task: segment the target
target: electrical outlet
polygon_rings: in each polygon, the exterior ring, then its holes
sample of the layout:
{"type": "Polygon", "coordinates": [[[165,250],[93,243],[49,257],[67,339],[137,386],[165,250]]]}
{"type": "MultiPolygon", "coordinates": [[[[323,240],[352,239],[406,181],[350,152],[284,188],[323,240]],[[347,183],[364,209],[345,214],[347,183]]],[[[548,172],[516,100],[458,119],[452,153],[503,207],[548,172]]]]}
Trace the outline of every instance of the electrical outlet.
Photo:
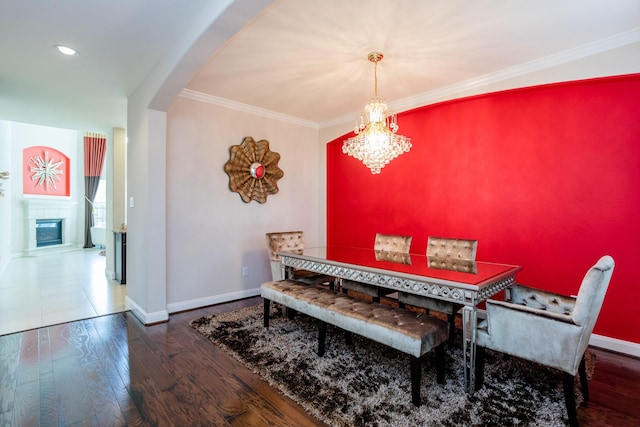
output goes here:
{"type": "Polygon", "coordinates": [[[242,275],[243,277],[247,277],[249,274],[249,268],[247,266],[243,266],[242,269],[242,275]]]}

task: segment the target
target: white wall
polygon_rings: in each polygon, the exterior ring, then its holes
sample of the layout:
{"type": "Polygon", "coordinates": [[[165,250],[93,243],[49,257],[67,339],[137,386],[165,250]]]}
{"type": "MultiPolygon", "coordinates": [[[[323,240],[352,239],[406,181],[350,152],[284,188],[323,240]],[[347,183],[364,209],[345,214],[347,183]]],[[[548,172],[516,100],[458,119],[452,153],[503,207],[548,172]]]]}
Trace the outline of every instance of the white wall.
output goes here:
{"type": "MultiPolygon", "coordinates": [[[[54,148],[69,157],[71,178],[70,183],[70,196],[68,200],[76,202],[77,210],[70,221],[75,222],[70,234],[71,242],[66,242],[82,247],[83,243],[84,202],[83,197],[84,192],[83,175],[84,166],[82,136],[79,131],[14,122],[10,122],[10,139],[9,143],[12,167],[10,180],[5,182],[11,185],[10,207],[11,211],[11,251],[14,256],[21,256],[27,247],[25,224],[24,218],[25,214],[22,170],[24,149],[33,146],[45,146],[54,148]]],[[[49,196],[33,196],[33,198],[50,198],[59,199],[59,197],[49,196]]]]}
{"type": "MultiPolygon", "coordinates": [[[[11,252],[11,211],[10,206],[12,193],[11,188],[10,181],[12,177],[10,175],[9,180],[0,180],[3,189],[4,197],[0,197],[0,277],[8,265],[11,252]]],[[[10,144],[11,138],[11,131],[10,122],[6,121],[0,120],[0,172],[5,171],[12,171],[10,144]]]]}
{"type": "Polygon", "coordinates": [[[318,131],[299,124],[272,119],[199,101],[178,97],[167,112],[167,297],[168,311],[172,312],[257,294],[261,283],[271,279],[264,233],[272,231],[303,230],[308,247],[325,244],[325,236],[319,225],[324,222],[324,182],[320,182],[324,172],[324,145],[318,143],[318,131]],[[240,144],[246,136],[269,141],[270,149],[282,155],[279,164],[285,175],[278,181],[279,193],[269,196],[263,205],[256,202],[244,203],[238,193],[229,191],[229,178],[222,168],[229,159],[229,146],[240,144]],[[242,266],[249,267],[249,276],[242,277],[242,266]]]}

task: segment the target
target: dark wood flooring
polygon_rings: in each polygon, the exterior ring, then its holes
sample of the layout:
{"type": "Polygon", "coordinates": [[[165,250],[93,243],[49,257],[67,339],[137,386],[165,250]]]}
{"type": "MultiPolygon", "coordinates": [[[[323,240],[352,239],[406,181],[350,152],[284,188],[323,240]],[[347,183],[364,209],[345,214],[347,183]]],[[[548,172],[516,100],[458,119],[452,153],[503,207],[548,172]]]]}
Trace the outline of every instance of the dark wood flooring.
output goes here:
{"type": "MultiPolygon", "coordinates": [[[[0,426],[196,426],[309,426],[322,425],[294,403],[189,327],[190,320],[204,315],[231,310],[262,301],[258,297],[172,315],[170,322],[146,327],[128,312],[63,324],[0,337],[0,426]]],[[[640,360],[593,348],[597,358],[596,370],[590,385],[590,402],[577,410],[581,426],[640,426],[640,360]]]]}

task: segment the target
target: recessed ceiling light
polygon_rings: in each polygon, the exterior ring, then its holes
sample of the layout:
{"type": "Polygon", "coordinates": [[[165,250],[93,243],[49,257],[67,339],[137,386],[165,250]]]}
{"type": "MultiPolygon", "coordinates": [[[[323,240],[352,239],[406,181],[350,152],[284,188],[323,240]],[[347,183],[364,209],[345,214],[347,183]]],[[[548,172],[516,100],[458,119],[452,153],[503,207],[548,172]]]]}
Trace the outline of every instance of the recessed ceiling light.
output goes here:
{"type": "Polygon", "coordinates": [[[61,45],[56,45],[54,46],[55,50],[64,55],[69,56],[78,56],[78,52],[74,49],[67,46],[61,45]]]}

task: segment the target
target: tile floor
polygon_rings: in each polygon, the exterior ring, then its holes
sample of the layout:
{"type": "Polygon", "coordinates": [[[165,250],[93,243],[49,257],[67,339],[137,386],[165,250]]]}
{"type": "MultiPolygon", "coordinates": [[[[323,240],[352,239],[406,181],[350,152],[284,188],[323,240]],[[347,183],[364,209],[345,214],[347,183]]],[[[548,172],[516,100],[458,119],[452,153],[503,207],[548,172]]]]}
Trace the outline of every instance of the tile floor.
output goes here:
{"type": "Polygon", "coordinates": [[[106,257],[99,255],[100,249],[78,249],[68,252],[30,257],[13,258],[4,273],[0,278],[0,335],[12,333],[45,326],[125,311],[124,304],[127,287],[105,277],[106,257]]]}

